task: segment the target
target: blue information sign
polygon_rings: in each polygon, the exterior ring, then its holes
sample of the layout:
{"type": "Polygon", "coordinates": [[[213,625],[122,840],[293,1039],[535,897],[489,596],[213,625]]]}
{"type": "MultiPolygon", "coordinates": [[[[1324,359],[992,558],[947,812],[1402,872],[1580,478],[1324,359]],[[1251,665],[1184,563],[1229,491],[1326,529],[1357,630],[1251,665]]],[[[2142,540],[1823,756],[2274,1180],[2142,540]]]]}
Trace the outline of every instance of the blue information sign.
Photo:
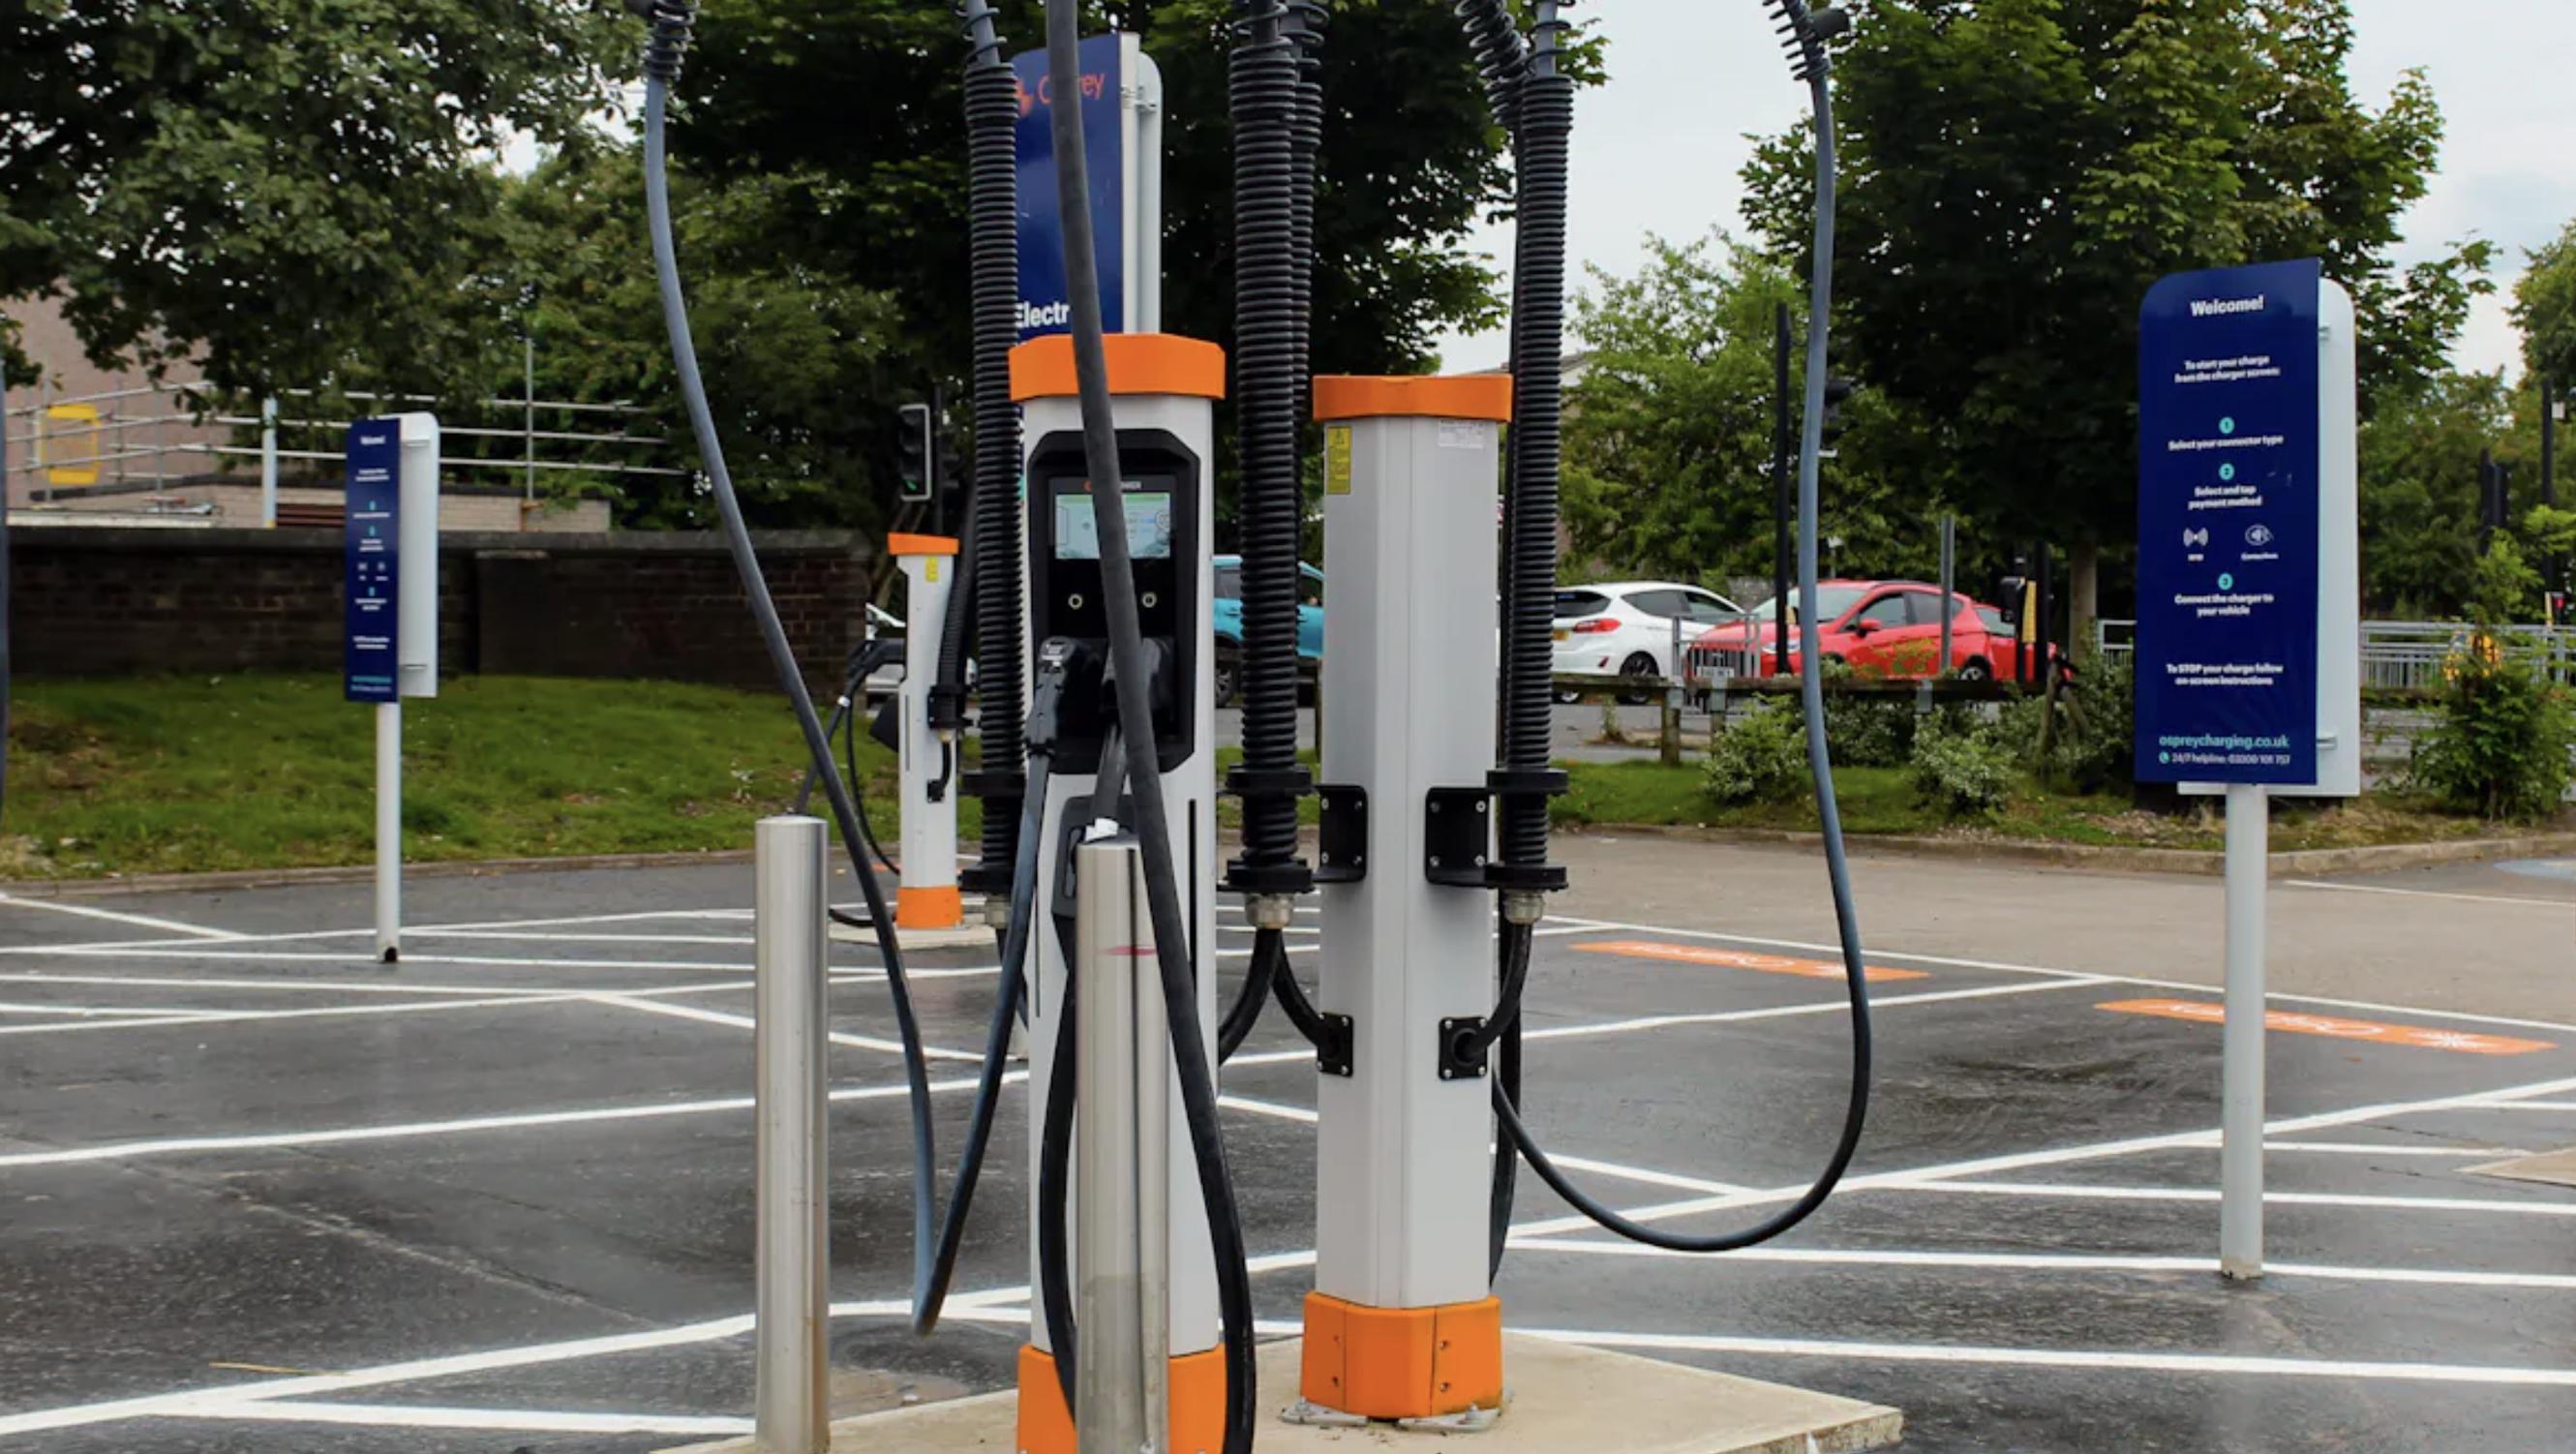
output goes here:
{"type": "Polygon", "coordinates": [[[400,422],[392,417],[360,420],[349,429],[346,445],[344,687],[347,700],[376,703],[396,701],[398,685],[398,551],[400,422]]]}
{"type": "Polygon", "coordinates": [[[2136,777],[2143,781],[2306,785],[2317,779],[2320,516],[2320,263],[2310,259],[2169,276],[2150,290],[2141,313],[2139,512],[2136,651],[2136,777]]]}
{"type": "MultiPolygon", "coordinates": [[[[1070,331],[1069,290],[1066,280],[1050,112],[1054,97],[1043,49],[1012,58],[1020,101],[1016,132],[1019,284],[1017,340],[1070,331]]],[[[1081,102],[1103,315],[1108,332],[1122,331],[1125,314],[1121,36],[1115,34],[1086,38],[1080,46],[1081,102]]]]}

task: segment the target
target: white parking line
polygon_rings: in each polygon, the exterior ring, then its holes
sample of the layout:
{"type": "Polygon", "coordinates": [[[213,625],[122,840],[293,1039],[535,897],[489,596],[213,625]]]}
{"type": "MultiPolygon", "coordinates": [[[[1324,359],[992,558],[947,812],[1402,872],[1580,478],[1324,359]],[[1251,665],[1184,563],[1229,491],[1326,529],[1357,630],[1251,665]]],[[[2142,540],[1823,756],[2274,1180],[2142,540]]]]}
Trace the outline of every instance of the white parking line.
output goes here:
{"type": "MultiPolygon", "coordinates": [[[[1676,1027],[1847,1013],[1847,1000],[1835,999],[1726,1011],[1660,1015],[1597,1023],[1538,1027],[1525,1030],[1526,1040],[1549,1040],[1622,1034],[1676,1027]]],[[[2028,994],[2101,983],[2098,977],[2073,975],[2044,984],[2015,984],[1905,995],[1871,996],[1870,1007],[1873,1013],[1894,1007],[2028,994]]],[[[1251,1067],[1313,1060],[1311,1047],[1285,1050],[1240,1053],[1224,1063],[1228,1067],[1251,1067]]]]}
{"type": "MultiPolygon", "coordinates": [[[[1822,1249],[1762,1244],[1713,1257],[1616,1240],[1589,1241],[1516,1235],[1509,1244],[1516,1250],[1574,1255],[1695,1261],[1718,1265],[1731,1262],[2056,1272],[2061,1271],[2131,1274],[2217,1274],[2220,1265],[2215,1257],[1918,1251],[1885,1249],[1822,1249]]],[[[2576,1275],[2330,1265],[2266,1260],[2265,1276],[2422,1285],[2576,1291],[2576,1275]]]]}
{"type": "MultiPolygon", "coordinates": [[[[757,1022],[752,1016],[613,993],[599,993],[584,997],[600,1004],[743,1029],[755,1028],[757,1022]]],[[[903,1048],[900,1041],[834,1031],[827,1035],[830,1043],[875,1051],[900,1054],[903,1048]]],[[[925,1058],[959,1061],[981,1065],[982,1054],[936,1047],[924,1047],[925,1058]]]]}
{"type": "MultiPolygon", "coordinates": [[[[2222,1193],[2215,1187],[2131,1186],[1986,1182],[1946,1179],[1888,1182],[1854,1189],[1954,1195],[1987,1195],[2049,1199],[2186,1202],[2218,1202],[2222,1193]]],[[[2408,1211],[2439,1211],[2568,1217],[2576,1217],[2576,1203],[2523,1202],[2491,1199],[2266,1191],[2262,1198],[2267,1205],[2333,1206],[2408,1211]]]]}
{"type": "Polygon", "coordinates": [[[752,1432],[752,1421],[741,1417],[603,1413],[240,1399],[205,1403],[171,1411],[172,1416],[206,1420],[320,1424],[356,1427],[501,1431],[538,1433],[647,1434],[727,1436],[752,1432]]]}
{"type": "Polygon", "coordinates": [[[2268,1152],[2414,1157],[2440,1157],[2460,1159],[2501,1158],[2524,1156],[2532,1153],[2520,1148],[2393,1145],[2355,1142],[2265,1141],[2263,1149],[2268,1152]]]}
{"type": "Polygon", "coordinates": [[[182,935],[220,940],[229,940],[241,937],[228,931],[173,920],[101,909],[93,906],[51,899],[39,899],[0,894],[0,907],[21,908],[156,929],[182,935]]]}
{"type": "Polygon", "coordinates": [[[262,1010],[209,1010],[200,1012],[139,1014],[123,1019],[90,1019],[59,1023],[0,1026],[0,1037],[88,1032],[127,1028],[153,1028],[224,1023],[420,1013],[553,1003],[595,998],[578,992],[560,994],[495,996],[484,998],[460,998],[262,1010]]]}
{"type": "MultiPolygon", "coordinates": [[[[349,993],[379,995],[446,994],[475,996],[585,994],[604,992],[600,987],[421,984],[388,979],[377,981],[342,981],[293,978],[263,979],[223,977],[74,974],[40,972],[0,972],[0,983],[52,985],[220,989],[314,993],[349,993]]],[[[633,994],[678,994],[748,987],[748,975],[742,978],[701,984],[675,986],[657,985],[612,991],[633,994]]]]}
{"type": "Polygon", "coordinates": [[[2415,889],[2390,886],[2354,884],[2302,879],[2279,880],[2282,886],[2303,889],[2386,895],[2576,911],[2576,900],[2415,889]]]}
{"type": "MultiPolygon", "coordinates": [[[[0,1167],[63,1165],[211,1151],[258,1150],[335,1145],[582,1124],[655,1119],[753,1109],[753,1098],[745,1096],[558,1111],[502,1114],[446,1120],[259,1134],[168,1138],[39,1151],[0,1154],[0,1167]]],[[[906,1085],[900,1083],[832,1089],[827,1098],[835,1103],[893,1098],[907,1095],[906,1085]]],[[[930,1081],[929,1087],[934,1094],[974,1089],[974,1078],[930,1081]]],[[[1025,1070],[1008,1073],[1005,1084],[1023,1082],[1025,1070]]]]}
{"type": "Polygon", "coordinates": [[[120,1006],[70,1005],[43,1003],[20,1003],[0,1002],[0,1014],[76,1018],[172,1017],[224,1012],[214,1007],[120,1006]]]}

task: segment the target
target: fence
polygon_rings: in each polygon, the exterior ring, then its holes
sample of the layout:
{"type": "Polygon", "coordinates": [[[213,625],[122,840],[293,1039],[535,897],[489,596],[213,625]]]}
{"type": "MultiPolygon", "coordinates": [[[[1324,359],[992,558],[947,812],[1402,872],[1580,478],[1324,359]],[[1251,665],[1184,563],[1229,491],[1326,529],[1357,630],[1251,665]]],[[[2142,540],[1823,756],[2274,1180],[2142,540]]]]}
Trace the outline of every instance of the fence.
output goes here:
{"type": "MultiPolygon", "coordinates": [[[[338,462],[346,457],[336,446],[352,420],[283,414],[280,403],[321,400],[320,391],[292,388],[264,401],[257,415],[214,412],[193,383],[163,383],[76,396],[52,397],[41,385],[33,402],[7,409],[7,498],[50,504],[101,494],[145,494],[144,514],[211,513],[169,494],[184,485],[224,482],[233,461],[257,461],[261,496],[259,524],[274,525],[281,470],[295,462],[336,484],[338,462]],[[235,443],[256,430],[256,444],[235,443]]],[[[628,422],[650,417],[633,404],[538,399],[531,389],[520,397],[474,400],[464,421],[442,418],[443,468],[492,472],[495,484],[517,475],[526,502],[539,498],[541,477],[556,480],[551,494],[579,494],[582,484],[630,476],[688,477],[695,471],[668,461],[669,438],[631,431],[628,422]],[[540,416],[565,428],[539,428],[540,416]]],[[[328,397],[397,408],[436,403],[430,397],[353,391],[328,397]]]]}
{"type": "MultiPolygon", "coordinates": [[[[2458,622],[2363,621],[2362,625],[2361,660],[2364,690],[2428,690],[2440,687],[2445,679],[2444,662],[2468,648],[2472,627],[2458,622]]],[[[2576,627],[2508,626],[2495,629],[2518,654],[2524,654],[2560,683],[2576,684],[2576,627]]],[[[2106,655],[2125,655],[2133,650],[2135,622],[2127,620],[2103,620],[2096,623],[2096,646],[2106,655]]]]}

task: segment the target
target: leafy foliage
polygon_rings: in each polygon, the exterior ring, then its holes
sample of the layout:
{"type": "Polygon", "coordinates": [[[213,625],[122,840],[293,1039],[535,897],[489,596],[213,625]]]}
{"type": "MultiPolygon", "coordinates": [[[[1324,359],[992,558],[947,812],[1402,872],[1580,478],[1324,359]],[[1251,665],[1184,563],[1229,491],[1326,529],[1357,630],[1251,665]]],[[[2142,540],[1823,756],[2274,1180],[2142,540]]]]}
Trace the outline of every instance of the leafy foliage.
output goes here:
{"type": "MultiPolygon", "coordinates": [[[[673,163],[697,180],[681,200],[682,254],[720,414],[742,420],[743,458],[734,462],[755,515],[765,523],[878,523],[893,499],[895,408],[943,386],[951,401],[966,397],[969,356],[963,46],[948,8],[902,0],[713,0],[703,11],[673,130],[673,163]]],[[[1498,313],[1492,270],[1457,247],[1479,215],[1509,201],[1501,144],[1453,12],[1440,0],[1352,0],[1336,5],[1324,72],[1327,133],[1320,159],[1312,358],[1317,372],[1400,372],[1426,365],[1438,330],[1488,325],[1498,313]]],[[[1164,327],[1232,346],[1232,146],[1227,99],[1228,0],[1125,0],[1094,6],[1088,24],[1135,31],[1161,67],[1166,94],[1164,327]]],[[[561,285],[541,275],[540,327],[631,343],[582,362],[581,396],[668,400],[651,311],[563,301],[561,285]]],[[[579,244],[585,219],[627,228],[629,156],[540,174],[536,184],[580,194],[528,209],[568,214],[522,252],[579,244]]],[[[705,508],[692,491],[638,488],[620,506],[630,520],[694,522],[705,508]]],[[[1036,46],[1043,30],[1037,0],[1000,4],[1006,46],[1036,46]]]]}
{"type": "Polygon", "coordinates": [[[1788,802],[1809,790],[1810,780],[1801,719],[1797,711],[1774,700],[1766,702],[1714,735],[1703,769],[1704,791],[1721,805],[1788,802]]]}
{"type": "Polygon", "coordinates": [[[2366,604],[2376,611],[2399,616],[2449,616],[2467,605],[2470,576],[2480,550],[2478,465],[2481,451],[2492,445],[2505,420],[2505,401],[2500,380],[2487,374],[2446,373],[2405,395],[2387,399],[2360,431],[2360,513],[2366,604]]]}
{"type": "Polygon", "coordinates": [[[2052,735],[2052,772],[2080,792],[2092,793],[2129,789],[2134,768],[2135,712],[2134,657],[2105,655],[2088,662],[2072,686],[2061,693],[2060,719],[2052,735]]]}
{"type": "MultiPolygon", "coordinates": [[[[0,9],[0,298],[64,289],[67,314],[94,359],[161,367],[203,345],[205,374],[220,387],[254,389],[269,380],[313,381],[362,356],[398,386],[436,388],[479,375],[506,301],[488,265],[504,253],[492,156],[515,132],[561,142],[614,99],[610,81],[634,43],[616,11],[577,0],[423,0],[395,7],[359,0],[96,3],[24,0],[0,9]]],[[[13,382],[33,382],[32,362],[0,335],[0,366],[13,382]]]]}
{"type": "Polygon", "coordinates": [[[2561,381],[2562,388],[2576,388],[2576,221],[2571,221],[2557,237],[2529,254],[2529,268],[2516,286],[2512,317],[2524,336],[2524,357],[2530,371],[2561,381]]]}
{"type": "MultiPolygon", "coordinates": [[[[1717,584],[1732,576],[1769,576],[1772,562],[1775,313],[1783,303],[1802,321],[1801,289],[1780,264],[1720,233],[1684,246],[1650,238],[1648,263],[1630,278],[1593,271],[1591,287],[1575,299],[1575,331],[1587,349],[1566,416],[1565,518],[1576,551],[1624,571],[1717,584]]],[[[1905,456],[1914,432],[1894,417],[1887,401],[1864,393],[1843,406],[1848,433],[1823,500],[1820,531],[1843,541],[1843,558],[1867,561],[1873,571],[1932,572],[1938,548],[1923,527],[1924,496],[1908,501],[1888,482],[1922,462],[1905,456]]],[[[1792,350],[1792,390],[1798,389],[1804,350],[1792,350]]]]}
{"type": "MultiPolygon", "coordinates": [[[[877,461],[892,461],[895,411],[851,407],[852,396],[899,396],[912,386],[916,356],[906,350],[905,309],[889,294],[801,266],[795,235],[839,215],[843,183],[810,174],[746,173],[712,181],[698,168],[673,168],[675,240],[687,275],[691,318],[714,410],[724,424],[727,457],[749,513],[771,525],[878,523],[877,461]]],[[[666,439],[690,439],[656,299],[633,148],[596,143],[568,150],[508,187],[503,208],[530,303],[523,318],[534,338],[540,395],[579,401],[629,400],[652,410],[666,439]]],[[[657,481],[621,490],[615,501],[622,524],[669,528],[710,525],[713,502],[693,489],[657,481]]],[[[666,458],[694,459],[686,444],[676,444],[666,458]]]]}
{"type": "MultiPolygon", "coordinates": [[[[2410,73],[2375,112],[2352,96],[2346,69],[2353,37],[2347,0],[1949,0],[1854,0],[1855,29],[1839,63],[1845,178],[1841,214],[1843,337],[1864,381],[1910,411],[1955,467],[1931,482],[1993,528],[2072,542],[2125,540],[2134,522],[2134,393],[2137,303],[2154,279],[2180,269],[2314,255],[2355,294],[2363,320],[2365,388],[2373,392],[2435,373],[2483,278],[2489,247],[2477,242],[2400,272],[2389,258],[2405,208],[2424,193],[2443,129],[2429,84],[2410,73]]],[[[1749,216],[1782,255],[1805,246],[1808,138],[1800,130],[1767,142],[1748,168],[1749,216]]]]}
{"type": "Polygon", "coordinates": [[[2020,767],[2012,751],[1985,731],[1936,716],[1924,720],[1915,736],[1909,760],[1909,776],[1918,794],[1949,818],[1984,818],[2002,811],[2020,778],[2020,767]]]}
{"type": "Polygon", "coordinates": [[[2481,633],[2446,663],[2447,680],[2435,729],[2417,743],[2408,773],[2413,786],[2436,795],[2446,806],[2490,819],[2536,820],[2557,811],[2576,772],[2570,757],[2576,750],[2576,706],[2568,693],[2493,637],[2481,633]]]}

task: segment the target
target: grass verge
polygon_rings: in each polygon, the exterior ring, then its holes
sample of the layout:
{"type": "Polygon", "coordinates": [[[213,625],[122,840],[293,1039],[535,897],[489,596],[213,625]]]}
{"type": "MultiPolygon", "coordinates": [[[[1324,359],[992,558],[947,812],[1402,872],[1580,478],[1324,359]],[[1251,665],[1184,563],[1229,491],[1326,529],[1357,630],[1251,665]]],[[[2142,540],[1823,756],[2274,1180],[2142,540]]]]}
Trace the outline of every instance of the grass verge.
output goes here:
{"type": "MultiPolygon", "coordinates": [[[[7,802],[0,823],[0,876],[71,877],[349,864],[372,860],[373,712],[343,700],[336,676],[261,675],[18,682],[13,705],[7,802]]],[[[405,704],[405,855],[413,861],[748,848],[754,820],[787,807],[801,779],[801,741],[791,714],[775,695],[684,684],[463,676],[443,683],[438,698],[405,704]]],[[[861,734],[858,753],[872,829],[890,847],[895,830],[892,754],[861,734]]],[[[968,801],[961,833],[979,831],[968,801]]]]}
{"type": "MultiPolygon", "coordinates": [[[[356,864],[372,859],[372,713],[344,701],[332,675],[257,675],[18,682],[10,729],[8,795],[0,821],[0,878],[59,878],[356,864]]],[[[464,676],[405,710],[405,855],[419,861],[747,848],[754,820],[788,806],[801,778],[801,743],[790,714],[773,693],[667,683],[464,676]]],[[[2124,798],[2048,795],[2027,784],[1999,816],[1969,825],[1948,821],[1918,799],[1901,768],[1842,768],[1835,774],[1845,823],[1853,834],[1973,837],[2212,850],[2222,842],[2214,804],[2174,813],[2139,811],[2124,798]]],[[[1574,763],[1554,820],[1565,826],[1625,824],[1813,831],[1811,800],[1723,809],[1704,796],[1698,765],[1574,763]]],[[[2390,795],[2348,804],[2282,803],[2272,839],[2277,850],[2474,838],[2487,826],[2390,795]]],[[[861,734],[857,756],[872,828],[890,846],[896,833],[892,754],[861,734]]],[[[980,834],[978,803],[960,802],[962,843],[980,834]]],[[[1219,752],[1219,775],[1240,756],[1230,747],[1219,752]]],[[[1221,820],[1233,823],[1236,805],[1221,800],[1221,820]]]]}

